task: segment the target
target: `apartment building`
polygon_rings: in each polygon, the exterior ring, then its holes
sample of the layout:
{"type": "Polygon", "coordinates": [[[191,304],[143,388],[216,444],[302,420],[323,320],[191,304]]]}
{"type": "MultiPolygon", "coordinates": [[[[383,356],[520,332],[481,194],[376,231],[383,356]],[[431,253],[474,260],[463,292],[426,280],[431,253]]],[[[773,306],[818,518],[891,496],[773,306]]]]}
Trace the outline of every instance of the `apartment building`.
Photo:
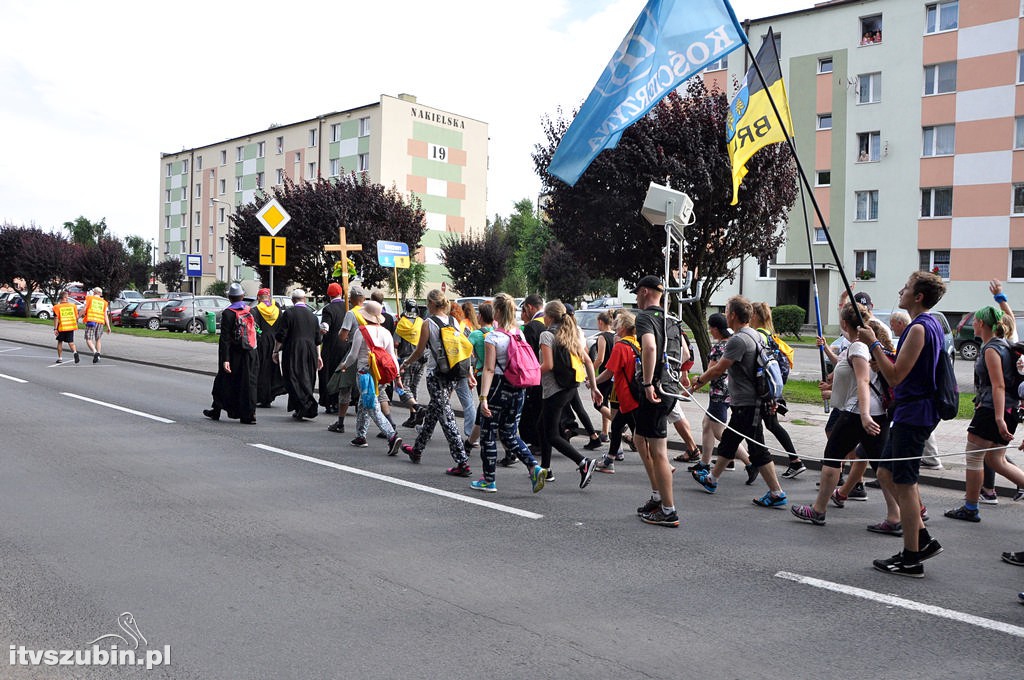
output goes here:
{"type": "MultiPolygon", "coordinates": [[[[776,34],[792,113],[798,152],[848,277],[871,295],[877,309],[892,309],[909,271],[933,270],[948,280],[948,291],[938,308],[951,316],[991,302],[986,283],[992,278],[1004,279],[1011,300],[1024,307],[1024,108],[1024,4],[1019,0],[832,0],[808,9],[744,22],[754,52],[771,25],[776,34]]],[[[786,225],[787,241],[774,262],[744,261],[735,285],[724,287],[713,300],[717,305],[736,292],[775,304],[798,304],[813,311],[807,231],[799,198],[786,225]]],[[[811,245],[824,322],[836,326],[836,305],[843,286],[820,223],[811,213],[811,245]]],[[[732,96],[734,80],[741,80],[750,63],[750,56],[737,50],[703,76],[732,96]]]]}
{"type": "Polygon", "coordinates": [[[427,231],[417,258],[427,266],[427,281],[438,284],[448,276],[439,260],[439,246],[446,233],[482,230],[486,222],[486,181],[488,158],[488,124],[418,103],[415,96],[404,94],[394,97],[383,94],[376,103],[280,126],[175,153],[161,153],[160,233],[160,258],[200,254],[202,259],[202,276],[194,282],[198,291],[216,281],[240,281],[249,293],[261,286],[254,272],[233,255],[226,239],[234,207],[252,202],[262,192],[289,179],[294,182],[344,176],[351,172],[368,172],[371,180],[419,198],[426,213],[427,231]]]}

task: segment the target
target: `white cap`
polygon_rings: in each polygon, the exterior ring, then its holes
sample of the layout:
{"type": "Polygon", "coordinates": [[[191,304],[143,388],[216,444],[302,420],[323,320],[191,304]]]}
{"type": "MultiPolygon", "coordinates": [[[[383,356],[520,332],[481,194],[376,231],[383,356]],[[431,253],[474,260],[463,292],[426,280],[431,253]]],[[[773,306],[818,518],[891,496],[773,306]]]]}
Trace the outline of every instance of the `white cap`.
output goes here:
{"type": "Polygon", "coordinates": [[[297,288],[291,291],[291,298],[293,301],[298,300],[303,300],[306,298],[306,294],[304,290],[299,288],[297,288]]]}

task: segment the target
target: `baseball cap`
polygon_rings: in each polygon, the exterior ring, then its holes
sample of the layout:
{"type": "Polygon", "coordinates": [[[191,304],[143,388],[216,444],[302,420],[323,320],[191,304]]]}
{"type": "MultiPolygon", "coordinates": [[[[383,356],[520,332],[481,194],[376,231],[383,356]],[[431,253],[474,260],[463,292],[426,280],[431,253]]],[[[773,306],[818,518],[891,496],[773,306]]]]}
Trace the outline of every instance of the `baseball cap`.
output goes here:
{"type": "Polygon", "coordinates": [[[854,301],[869,308],[873,306],[871,298],[869,294],[862,291],[855,293],[854,298],[853,296],[854,301]]]}
{"type": "Polygon", "coordinates": [[[367,297],[365,290],[361,286],[357,285],[352,285],[350,288],[350,297],[360,297],[364,298],[367,297]]]}
{"type": "Polygon", "coordinates": [[[660,292],[664,291],[662,280],[658,277],[653,275],[648,275],[641,278],[637,284],[631,292],[634,294],[638,292],[639,288],[644,287],[656,290],[660,292]]]}
{"type": "Polygon", "coordinates": [[[333,282],[328,285],[327,290],[327,294],[329,298],[335,298],[342,295],[342,289],[341,285],[336,282],[333,282]]]}

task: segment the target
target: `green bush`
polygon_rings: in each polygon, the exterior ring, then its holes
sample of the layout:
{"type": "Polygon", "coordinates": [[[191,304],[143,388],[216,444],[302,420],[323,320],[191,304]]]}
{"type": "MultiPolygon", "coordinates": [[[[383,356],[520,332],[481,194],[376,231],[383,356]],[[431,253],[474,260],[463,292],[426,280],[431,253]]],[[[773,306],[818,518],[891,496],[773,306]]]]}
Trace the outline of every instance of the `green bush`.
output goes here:
{"type": "Polygon", "coordinates": [[[226,281],[219,280],[210,284],[206,289],[204,294],[225,297],[227,296],[227,292],[229,285],[226,281]]]}
{"type": "Polygon", "coordinates": [[[781,335],[785,335],[790,334],[800,338],[800,330],[806,317],[806,310],[797,305],[784,305],[772,309],[772,317],[776,332],[781,335]]]}

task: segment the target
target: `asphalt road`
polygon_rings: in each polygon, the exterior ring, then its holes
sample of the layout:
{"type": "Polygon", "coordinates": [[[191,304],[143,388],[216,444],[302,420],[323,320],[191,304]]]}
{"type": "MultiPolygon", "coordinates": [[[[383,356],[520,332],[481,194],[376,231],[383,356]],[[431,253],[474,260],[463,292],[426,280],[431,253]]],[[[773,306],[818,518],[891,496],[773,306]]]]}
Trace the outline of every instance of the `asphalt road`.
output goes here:
{"type": "MultiPolygon", "coordinates": [[[[380,439],[361,451],[347,447],[349,436],[326,433],[327,419],[295,424],[278,403],[253,426],[208,421],[199,414],[208,403],[211,378],[115,361],[54,366],[50,351],[0,341],[0,395],[7,404],[0,481],[0,639],[31,649],[84,649],[92,639],[117,631],[116,616],[131,611],[149,649],[171,646],[172,665],[151,670],[24,667],[0,660],[0,677],[335,678],[817,678],[833,676],[959,678],[1015,676],[1024,661],[1024,608],[1013,601],[1024,585],[1024,570],[999,562],[1000,551],[1024,549],[1024,506],[1007,502],[984,510],[981,525],[945,520],[940,511],[957,503],[957,492],[926,488],[933,532],[948,550],[928,564],[925,580],[906,580],[873,572],[869,560],[898,551],[899,539],[867,533],[864,526],[881,518],[881,498],[831,511],[825,528],[798,523],[786,511],[756,508],[749,501],[763,489],[745,487],[739,474],[725,479],[717,496],[707,496],[681,472],[676,485],[683,524],[678,530],[642,525],[633,511],[648,495],[642,467],[634,454],[581,492],[570,461],[555,460],[556,481],[534,496],[523,470],[498,470],[499,494],[482,496],[442,472],[450,460],[438,432],[420,465],[385,456],[380,439]]],[[[808,502],[815,492],[812,472],[786,486],[795,502],[808,502]]]]}

